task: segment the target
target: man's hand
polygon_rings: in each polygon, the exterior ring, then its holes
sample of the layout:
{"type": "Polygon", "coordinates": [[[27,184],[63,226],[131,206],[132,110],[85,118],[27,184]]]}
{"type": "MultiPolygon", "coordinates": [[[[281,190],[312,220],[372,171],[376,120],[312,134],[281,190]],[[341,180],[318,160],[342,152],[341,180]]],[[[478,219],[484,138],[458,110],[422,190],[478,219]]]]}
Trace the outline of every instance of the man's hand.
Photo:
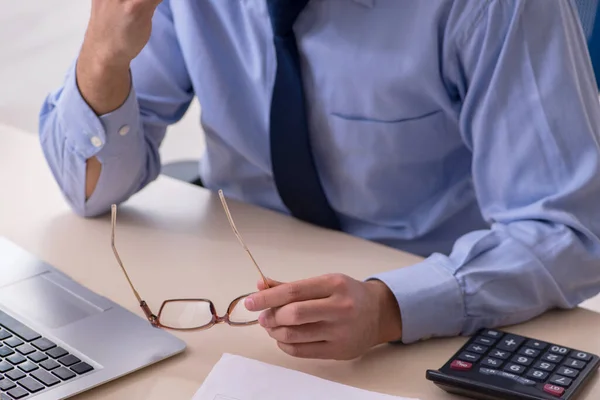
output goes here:
{"type": "Polygon", "coordinates": [[[247,309],[251,311],[263,311],[259,317],[259,322],[283,351],[295,357],[346,360],[358,357],[374,346],[401,338],[401,319],[399,307],[393,294],[384,283],[377,281],[360,282],[342,274],[332,274],[290,283],[269,282],[271,288],[265,289],[263,283],[259,282],[260,291],[250,296],[245,303],[247,309]]]}

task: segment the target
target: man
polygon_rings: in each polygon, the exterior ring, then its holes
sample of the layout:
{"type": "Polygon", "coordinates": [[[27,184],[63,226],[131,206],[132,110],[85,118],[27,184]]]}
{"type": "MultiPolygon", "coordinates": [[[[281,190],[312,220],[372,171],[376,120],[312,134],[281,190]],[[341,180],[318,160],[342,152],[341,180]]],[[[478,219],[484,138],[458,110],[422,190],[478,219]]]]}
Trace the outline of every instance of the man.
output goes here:
{"type": "Polygon", "coordinates": [[[362,283],[339,273],[283,284],[258,292],[245,306],[262,312],[260,322],[283,351],[298,357],[345,359],[357,357],[377,344],[393,341],[409,343],[435,336],[470,334],[477,328],[507,325],[528,320],[552,308],[570,308],[600,292],[600,112],[595,81],[576,10],[570,1],[374,0],[204,0],[95,0],[82,49],[62,88],[48,97],[41,112],[40,137],[49,165],[67,200],[78,214],[88,217],[104,214],[113,202],[122,203],[156,178],[160,170],[159,148],[167,127],[181,118],[195,95],[201,103],[207,151],[201,163],[201,180],[209,190],[223,189],[227,196],[296,216],[302,220],[425,256],[419,264],[379,274],[362,283]]]}

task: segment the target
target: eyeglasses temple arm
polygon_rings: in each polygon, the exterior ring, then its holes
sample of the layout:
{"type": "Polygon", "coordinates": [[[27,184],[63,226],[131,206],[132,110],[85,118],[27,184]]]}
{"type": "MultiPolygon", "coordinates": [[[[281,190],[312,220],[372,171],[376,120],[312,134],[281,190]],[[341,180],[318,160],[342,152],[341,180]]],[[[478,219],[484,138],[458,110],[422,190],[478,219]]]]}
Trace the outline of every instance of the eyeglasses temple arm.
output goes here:
{"type": "Polygon", "coordinates": [[[111,246],[116,259],[126,278],[128,283],[131,288],[143,311],[149,321],[153,323],[155,322],[157,318],[152,312],[147,304],[141,297],[135,288],[122,262],[115,245],[115,231],[117,211],[117,207],[114,203],[111,208],[111,246]]]}
{"type": "Polygon", "coordinates": [[[233,231],[239,242],[250,258],[260,275],[266,288],[269,288],[270,286],[267,279],[262,272],[252,254],[244,242],[234,222],[222,190],[219,190],[219,196],[224,209],[228,219],[230,226],[233,231]]]}

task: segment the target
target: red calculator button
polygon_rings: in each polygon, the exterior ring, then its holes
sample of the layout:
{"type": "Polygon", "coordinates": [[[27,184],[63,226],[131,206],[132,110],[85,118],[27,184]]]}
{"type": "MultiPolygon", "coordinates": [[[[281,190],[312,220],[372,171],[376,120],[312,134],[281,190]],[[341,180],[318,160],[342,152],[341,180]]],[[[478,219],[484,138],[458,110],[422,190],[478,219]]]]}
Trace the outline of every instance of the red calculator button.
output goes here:
{"type": "Polygon", "coordinates": [[[550,384],[545,384],[544,388],[543,388],[545,392],[549,393],[556,396],[560,396],[564,393],[565,389],[562,387],[550,384]]]}
{"type": "Polygon", "coordinates": [[[472,367],[472,363],[467,362],[460,360],[455,360],[450,364],[451,369],[460,370],[470,370],[472,367]]]}

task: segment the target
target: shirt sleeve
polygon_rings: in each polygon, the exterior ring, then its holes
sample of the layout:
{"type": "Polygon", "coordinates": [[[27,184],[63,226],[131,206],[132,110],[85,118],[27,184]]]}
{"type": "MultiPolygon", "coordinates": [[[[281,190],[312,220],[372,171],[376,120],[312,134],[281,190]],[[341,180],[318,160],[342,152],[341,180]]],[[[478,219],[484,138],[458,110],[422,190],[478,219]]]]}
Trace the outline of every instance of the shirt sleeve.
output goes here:
{"type": "Polygon", "coordinates": [[[479,328],[504,326],[524,322],[554,308],[571,308],[600,292],[600,109],[594,76],[576,11],[569,1],[530,0],[526,1],[489,1],[474,23],[454,41],[455,50],[446,53],[448,80],[461,104],[459,121],[464,141],[472,152],[472,177],[479,205],[491,229],[472,232],[458,238],[450,254],[434,254],[418,264],[374,276],[387,284],[396,295],[403,319],[403,342],[408,343],[434,336],[471,335],[479,328]]]}
{"type": "Polygon", "coordinates": [[[147,45],[131,64],[132,87],[126,100],[119,108],[105,115],[96,115],[83,98],[77,86],[76,61],[68,72],[62,87],[47,96],[41,107],[39,122],[39,133],[42,149],[50,169],[64,197],[77,214],[87,217],[97,216],[108,211],[112,203],[122,203],[157,177],[161,168],[159,148],[168,126],[182,118],[194,96],[174,30],[168,1],[163,1],[158,7],[154,15],[152,35],[147,45]],[[85,194],[86,160],[95,156],[102,165],[102,171],[93,195],[87,200],[85,194]]]}

